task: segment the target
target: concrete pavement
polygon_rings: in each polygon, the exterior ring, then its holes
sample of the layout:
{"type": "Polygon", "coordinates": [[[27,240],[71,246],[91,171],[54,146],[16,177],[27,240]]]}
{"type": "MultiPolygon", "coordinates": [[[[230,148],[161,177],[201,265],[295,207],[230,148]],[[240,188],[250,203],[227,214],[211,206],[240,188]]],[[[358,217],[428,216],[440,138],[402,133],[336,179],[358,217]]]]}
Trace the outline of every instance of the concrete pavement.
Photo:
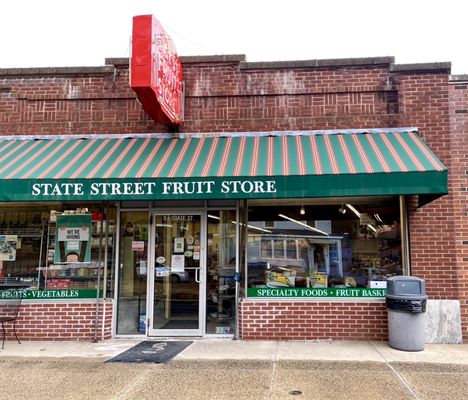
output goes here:
{"type": "MultiPolygon", "coordinates": [[[[176,356],[173,360],[203,360],[207,361],[222,360],[248,360],[271,361],[287,360],[292,361],[347,361],[439,363],[444,364],[457,364],[468,365],[468,344],[426,344],[424,350],[419,352],[409,352],[391,349],[386,342],[340,341],[290,341],[286,342],[272,341],[247,341],[212,339],[194,340],[192,345],[176,356]]],[[[31,342],[23,341],[20,345],[15,341],[9,341],[5,343],[5,349],[0,350],[0,358],[20,357],[39,358],[112,358],[142,341],[135,339],[114,339],[97,343],[85,342],[31,342]]]]}
{"type": "Polygon", "coordinates": [[[428,400],[466,400],[468,392],[468,345],[427,345],[423,352],[404,352],[392,349],[384,342],[287,342],[212,340],[197,340],[167,364],[104,363],[104,361],[137,344],[140,340],[112,340],[98,343],[70,342],[7,342],[4,350],[0,350],[0,400],[10,400],[24,398],[39,400],[136,400],[175,399],[179,400],[202,399],[268,400],[295,399],[320,400],[325,399],[428,400]]]}

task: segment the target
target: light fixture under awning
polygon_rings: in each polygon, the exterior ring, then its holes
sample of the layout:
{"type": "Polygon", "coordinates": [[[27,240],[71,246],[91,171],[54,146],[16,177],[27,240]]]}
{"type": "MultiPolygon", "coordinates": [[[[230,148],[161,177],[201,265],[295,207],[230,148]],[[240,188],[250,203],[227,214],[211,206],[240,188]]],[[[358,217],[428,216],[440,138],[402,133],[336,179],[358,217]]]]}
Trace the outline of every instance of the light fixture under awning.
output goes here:
{"type": "Polygon", "coordinates": [[[135,137],[114,136],[81,138],[70,137],[25,139],[0,138],[0,201],[124,200],[297,198],[387,195],[419,195],[434,199],[447,193],[447,169],[423,142],[415,130],[388,130],[335,132],[284,132],[211,135],[194,134],[181,137],[166,135],[139,135],[135,137]]]}

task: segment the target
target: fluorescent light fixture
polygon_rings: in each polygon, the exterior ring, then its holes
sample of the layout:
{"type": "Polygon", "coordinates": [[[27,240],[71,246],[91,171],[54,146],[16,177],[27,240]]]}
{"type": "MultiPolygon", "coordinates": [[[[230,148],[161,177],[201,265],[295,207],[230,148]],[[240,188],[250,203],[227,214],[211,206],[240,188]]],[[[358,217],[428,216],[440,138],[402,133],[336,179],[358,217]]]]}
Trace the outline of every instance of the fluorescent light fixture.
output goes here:
{"type": "Polygon", "coordinates": [[[219,217],[212,215],[208,214],[207,216],[210,218],[218,220],[220,220],[220,217],[219,217]]]}
{"type": "MultiPolygon", "coordinates": [[[[268,233],[272,233],[270,232],[272,231],[258,227],[253,226],[251,225],[247,225],[248,228],[257,230],[268,233]]],[[[208,214],[207,216],[210,218],[218,220],[220,220],[220,218],[216,216],[208,214]]],[[[236,222],[234,221],[230,221],[234,224],[236,224],[236,222]]],[[[243,226],[245,225],[241,223],[240,225],[243,226]]]]}
{"type": "Polygon", "coordinates": [[[378,215],[380,214],[375,213],[374,216],[377,221],[381,223],[383,222],[380,216],[378,215]]]}
{"type": "Polygon", "coordinates": [[[346,204],[346,205],[359,219],[361,216],[361,215],[359,211],[350,204],[346,204]]]}
{"type": "Polygon", "coordinates": [[[156,227],[161,227],[172,228],[172,224],[156,224],[156,227]]]}
{"type": "Polygon", "coordinates": [[[278,214],[278,216],[285,219],[295,223],[313,231],[317,232],[324,235],[329,236],[329,234],[325,232],[306,224],[302,222],[298,221],[283,214],[278,214]]]}
{"type": "Polygon", "coordinates": [[[367,227],[371,230],[376,233],[377,231],[372,225],[368,224],[367,223],[367,227]]]}

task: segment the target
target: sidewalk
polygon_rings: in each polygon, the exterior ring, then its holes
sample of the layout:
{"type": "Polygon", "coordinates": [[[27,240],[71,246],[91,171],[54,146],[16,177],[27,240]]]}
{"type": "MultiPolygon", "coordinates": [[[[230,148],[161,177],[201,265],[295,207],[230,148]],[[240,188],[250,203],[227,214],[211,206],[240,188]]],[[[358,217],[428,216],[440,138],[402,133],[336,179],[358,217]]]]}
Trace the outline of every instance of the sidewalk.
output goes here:
{"type": "MultiPolygon", "coordinates": [[[[392,362],[407,362],[468,365],[468,344],[426,344],[424,350],[419,352],[408,352],[391,349],[386,342],[371,342],[319,341],[305,342],[293,341],[289,342],[267,341],[242,341],[211,339],[195,340],[192,345],[176,356],[174,360],[186,361],[243,360],[276,361],[290,360],[295,361],[309,361],[313,360],[328,361],[354,361],[387,363],[392,362]]],[[[5,348],[0,351],[0,358],[64,358],[109,359],[138,344],[141,340],[129,339],[114,339],[97,343],[85,342],[29,342],[25,341],[19,344],[15,341],[5,342],[5,348]]]]}

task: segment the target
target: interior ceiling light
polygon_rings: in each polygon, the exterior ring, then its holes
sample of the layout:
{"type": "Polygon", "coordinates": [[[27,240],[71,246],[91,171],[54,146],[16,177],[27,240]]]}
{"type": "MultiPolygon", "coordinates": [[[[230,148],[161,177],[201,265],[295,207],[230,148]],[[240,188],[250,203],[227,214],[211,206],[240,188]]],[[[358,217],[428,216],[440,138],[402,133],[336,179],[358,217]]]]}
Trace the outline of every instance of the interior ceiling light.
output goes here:
{"type": "Polygon", "coordinates": [[[306,212],[303,205],[302,205],[300,210],[300,214],[303,215],[306,213],[306,212]]]}
{"type": "Polygon", "coordinates": [[[361,215],[359,211],[350,204],[346,204],[346,205],[359,219],[361,216],[361,215]]]}
{"type": "Polygon", "coordinates": [[[376,233],[377,231],[372,225],[368,224],[367,223],[367,227],[371,230],[376,233]]]}
{"type": "Polygon", "coordinates": [[[302,222],[298,221],[283,214],[278,214],[278,216],[285,219],[295,223],[313,231],[317,232],[324,235],[329,236],[329,234],[325,232],[306,224],[302,222]]]}
{"type": "Polygon", "coordinates": [[[347,210],[346,211],[346,207],[345,209],[343,205],[337,210],[342,214],[345,214],[347,210]]]}

